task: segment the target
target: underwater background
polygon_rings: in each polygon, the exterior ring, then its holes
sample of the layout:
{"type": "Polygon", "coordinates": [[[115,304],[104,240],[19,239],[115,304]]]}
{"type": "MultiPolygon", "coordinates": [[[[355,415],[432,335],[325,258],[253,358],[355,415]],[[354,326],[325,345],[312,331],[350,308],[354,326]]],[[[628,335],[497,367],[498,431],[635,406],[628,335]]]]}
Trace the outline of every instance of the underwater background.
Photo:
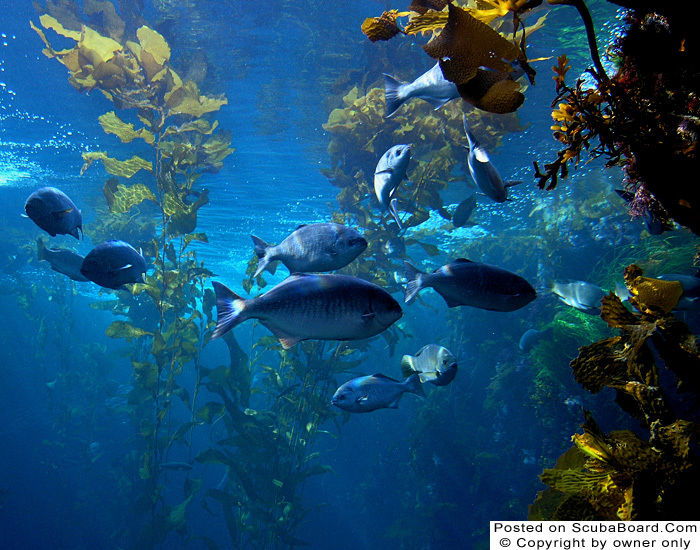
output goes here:
{"type": "MultiPolygon", "coordinates": [[[[666,274],[696,274],[697,236],[683,225],[655,235],[615,191],[631,183],[623,162],[606,167],[606,157],[590,158],[586,149],[552,190],[539,189],[533,166],[552,162],[565,139],[552,139],[557,57],[567,55],[569,86],[580,77],[592,88],[591,55],[584,26],[573,6],[543,6],[528,18],[527,59],[537,73],[534,85],[523,79],[524,104],[510,113],[488,113],[457,98],[438,110],[418,99],[408,100],[392,118],[385,118],[382,72],[410,82],[436,64],[421,48],[431,35],[410,34],[372,43],[361,31],[365,19],[408,6],[366,1],[351,2],[155,0],[151,2],[50,1],[5,3],[0,27],[0,389],[0,540],[3,549],[162,548],[487,548],[489,520],[573,518],[544,512],[569,494],[586,501],[581,519],[656,519],[662,512],[631,513],[632,492],[600,507],[593,478],[558,484],[547,476],[586,423],[581,449],[615,448],[611,430],[646,444],[656,419],[694,434],[698,402],[685,394],[667,408],[633,407],[619,397],[624,376],[653,388],[672,388],[675,382],[627,372],[597,385],[570,366],[580,349],[643,321],[612,322],[563,302],[551,289],[554,282],[582,281],[609,290],[640,287],[622,274],[634,262],[651,278],[666,274]],[[335,221],[357,228],[369,242],[367,250],[341,272],[375,282],[402,305],[403,317],[383,333],[367,340],[301,342],[287,350],[257,321],[247,321],[220,339],[210,340],[217,318],[212,281],[222,282],[246,299],[264,293],[285,279],[287,268],[253,277],[257,265],[250,234],[278,244],[301,224],[335,221]],[[429,272],[460,257],[495,265],[523,276],[539,293],[535,301],[511,312],[448,306],[437,292],[425,289],[415,303],[403,304],[404,259],[429,272]],[[398,407],[357,415],[330,406],[335,389],[352,378],[379,373],[400,380],[402,358],[432,343],[449,348],[459,365],[455,380],[442,388],[425,383],[426,399],[404,395],[398,407]],[[145,282],[114,290],[72,280],[38,259],[38,238],[47,246],[72,249],[83,256],[101,242],[119,238],[141,251],[148,264],[145,282]],[[84,237],[50,236],[22,215],[28,195],[47,185],[65,192],[82,212],[84,237]],[[371,185],[375,166],[388,147],[412,143],[412,157],[401,195],[405,231],[399,232],[390,215],[380,209],[371,185]],[[504,179],[524,182],[508,189],[509,200],[496,204],[478,191],[468,172],[462,112],[504,179]],[[476,208],[462,228],[451,223],[456,206],[476,192],[476,208]],[[534,511],[529,507],[549,485],[560,495],[534,511]],[[547,331],[535,345],[520,347],[526,330],[547,331]],[[386,246],[399,235],[405,252],[386,246]]],[[[614,44],[629,23],[627,10],[603,0],[588,0],[601,53],[614,44]]],[[[695,476],[695,443],[684,444],[672,474],[695,476]]],[[[692,309],[675,313],[690,329],[673,328],[686,344],[699,325],[692,309]]],[[[624,469],[656,479],[662,470],[608,459],[617,466],[617,487],[624,469]]],[[[644,356],[648,364],[671,357],[655,348],[644,356]]],[[[613,76],[616,59],[603,55],[603,66],[613,76]]],[[[586,471],[583,461],[570,460],[569,470],[586,471]]],[[[643,305],[628,315],[657,315],[643,305]]],[[[695,342],[682,350],[697,361],[695,342]]]]}

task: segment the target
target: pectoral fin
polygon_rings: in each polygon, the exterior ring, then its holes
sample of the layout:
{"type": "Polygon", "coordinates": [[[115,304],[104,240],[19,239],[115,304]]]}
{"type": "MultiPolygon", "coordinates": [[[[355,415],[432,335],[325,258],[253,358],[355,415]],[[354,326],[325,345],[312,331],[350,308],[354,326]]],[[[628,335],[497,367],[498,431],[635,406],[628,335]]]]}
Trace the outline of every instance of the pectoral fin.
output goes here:
{"type": "Polygon", "coordinates": [[[376,317],[376,313],[374,312],[370,312],[362,315],[362,318],[364,322],[369,322],[375,318],[376,317]]]}

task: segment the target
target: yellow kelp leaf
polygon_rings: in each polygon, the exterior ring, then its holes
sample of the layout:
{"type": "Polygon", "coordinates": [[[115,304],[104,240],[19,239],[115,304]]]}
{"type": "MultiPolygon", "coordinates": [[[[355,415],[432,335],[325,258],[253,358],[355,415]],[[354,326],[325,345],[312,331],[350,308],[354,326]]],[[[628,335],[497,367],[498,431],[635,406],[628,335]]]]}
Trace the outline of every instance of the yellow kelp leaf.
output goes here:
{"type": "Polygon", "coordinates": [[[93,65],[97,65],[101,61],[106,62],[113,58],[115,52],[122,49],[122,45],[118,42],[108,37],[104,37],[96,31],[89,27],[84,26],[82,36],[79,44],[81,53],[87,57],[93,65]]]}
{"type": "Polygon", "coordinates": [[[653,309],[659,309],[668,314],[678,303],[683,293],[683,287],[679,281],[670,281],[643,277],[643,270],[634,264],[632,264],[625,269],[624,274],[625,283],[633,297],[630,301],[644,313],[653,313],[653,309]]]}
{"type": "Polygon", "coordinates": [[[426,33],[441,29],[444,27],[448,19],[448,12],[429,11],[421,15],[412,16],[409,21],[404,30],[405,34],[413,34],[426,33]]]}
{"type": "Polygon", "coordinates": [[[130,178],[137,172],[142,169],[153,172],[152,164],[141,157],[135,156],[125,161],[121,161],[111,158],[105,152],[88,152],[82,154],[85,164],[81,170],[81,174],[96,160],[101,160],[106,171],[112,175],[130,178]]]}
{"type": "Polygon", "coordinates": [[[51,58],[49,59],[58,57],[60,62],[65,64],[64,61],[64,57],[74,51],[78,52],[76,48],[72,48],[64,50],[59,51],[55,51],[52,47],[45,35],[42,29],[35,26],[33,22],[30,21],[30,25],[32,29],[36,32],[44,43],[46,47],[42,51],[46,57],[51,58]]]}
{"type": "Polygon", "coordinates": [[[170,192],[166,192],[163,196],[163,209],[166,215],[170,217],[179,212],[183,211],[187,209],[187,207],[178,196],[170,192]]]}
{"type": "Polygon", "coordinates": [[[159,65],[162,65],[170,59],[171,51],[167,41],[156,31],[146,26],[142,26],[137,30],[137,34],[142,50],[148,52],[159,65]]]}
{"type": "Polygon", "coordinates": [[[139,183],[129,187],[118,183],[116,178],[110,178],[105,184],[103,191],[111,212],[116,213],[126,213],[134,206],[146,200],[158,203],[157,198],[149,188],[143,184],[139,183]]]}
{"type": "Polygon", "coordinates": [[[163,132],[163,136],[167,136],[173,134],[179,135],[185,132],[195,131],[205,135],[211,135],[218,125],[218,120],[211,124],[205,119],[200,118],[193,121],[185,123],[179,126],[170,126],[163,132]]]}
{"type": "Polygon", "coordinates": [[[189,245],[194,239],[200,242],[209,243],[208,238],[206,234],[202,232],[196,233],[191,233],[184,236],[184,245],[183,249],[189,245]]]}
{"type": "Polygon", "coordinates": [[[182,87],[176,89],[169,97],[166,93],[166,101],[170,108],[171,114],[187,114],[196,117],[200,117],[207,113],[219,110],[221,106],[227,104],[229,100],[224,96],[214,97],[202,96],[196,83],[192,81],[186,81],[182,87]]]}
{"type": "Polygon", "coordinates": [[[155,141],[155,137],[153,133],[143,128],[136,131],[132,123],[125,123],[118,117],[114,111],[111,111],[102,115],[98,119],[104,131],[111,134],[117,135],[123,143],[130,143],[133,139],[138,138],[144,139],[148,143],[153,145],[155,141]]]}
{"type": "Polygon", "coordinates": [[[83,5],[83,9],[86,15],[93,16],[97,14],[101,14],[102,27],[108,32],[110,37],[118,41],[122,39],[125,28],[125,22],[117,15],[115,7],[113,3],[107,0],[84,0],[83,5]]]}
{"type": "Polygon", "coordinates": [[[57,19],[47,14],[45,14],[40,17],[40,21],[43,27],[45,28],[54,30],[59,35],[78,41],[81,39],[81,32],[72,30],[65,29],[61,23],[59,23],[57,19]]]}
{"type": "Polygon", "coordinates": [[[151,335],[153,334],[124,321],[114,321],[107,329],[105,333],[107,337],[116,338],[125,338],[128,340],[132,338],[137,338],[146,335],[151,335]]]}

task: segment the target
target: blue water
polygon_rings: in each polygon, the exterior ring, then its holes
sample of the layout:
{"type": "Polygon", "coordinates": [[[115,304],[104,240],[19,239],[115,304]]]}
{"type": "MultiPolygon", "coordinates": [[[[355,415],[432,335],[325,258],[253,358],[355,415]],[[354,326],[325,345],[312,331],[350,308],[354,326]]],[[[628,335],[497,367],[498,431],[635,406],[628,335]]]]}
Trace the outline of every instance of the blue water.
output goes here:
{"type": "MultiPolygon", "coordinates": [[[[98,221],[97,207],[105,208],[102,187],[107,176],[98,162],[81,177],[81,152],[100,149],[122,157],[139,149],[104,134],[96,118],[114,107],[97,91],[79,94],[68,82],[65,67],[41,54],[42,43],[28,25],[39,18],[28,1],[4,6],[0,30],[0,263],[0,546],[4,549],[142,548],[137,535],[150,520],[148,508],[124,495],[139,495],[140,428],[123,409],[134,381],[128,345],[104,335],[114,317],[89,305],[113,297],[90,285],[74,285],[36,260],[35,238],[50,239],[21,214],[28,194],[42,186],[58,186],[81,207],[86,227],[98,221]]],[[[526,519],[528,506],[543,487],[536,476],[570,446],[570,436],[582,420],[579,403],[597,411],[603,428],[627,428],[607,392],[590,397],[566,373],[576,349],[564,351],[560,383],[548,396],[548,406],[536,405],[534,368],[517,344],[525,329],[540,326],[568,307],[545,292],[529,307],[509,314],[466,308],[448,310],[439,295],[427,290],[421,303],[405,306],[401,327],[405,332],[392,356],[380,337],[354,372],[335,375],[335,384],[375,371],[399,378],[399,359],[433,341],[449,347],[459,360],[460,372],[450,387],[432,389],[428,402],[406,395],[397,409],[352,416],[338,431],[333,421],[324,422],[312,448],[335,472],[308,478],[301,499],[309,511],[293,534],[314,549],[471,549],[488,540],[488,520],[526,519]]],[[[250,234],[278,243],[299,224],[330,220],[338,191],[320,172],[331,164],[327,149],[331,137],[322,126],[347,90],[331,94],[332,82],[386,52],[384,44],[371,45],[359,30],[364,18],[381,14],[384,2],[305,2],[230,0],[223,2],[162,2],[144,7],[146,19],[163,22],[167,8],[174,59],[201,47],[214,59],[216,68],[208,78],[210,93],[225,93],[229,101],[216,116],[220,127],[231,131],[234,150],[218,174],[204,174],[198,185],[209,188],[211,202],[200,211],[198,230],[208,234],[209,243],[196,243],[198,256],[220,281],[238,290],[253,250],[250,234]]],[[[525,181],[510,191],[511,201],[497,205],[481,199],[476,228],[448,231],[436,216],[426,223],[420,237],[441,247],[441,256],[429,257],[410,248],[411,257],[428,269],[453,260],[452,251],[487,238],[497,240],[501,247],[478,258],[516,271],[542,291],[550,280],[583,280],[612,285],[604,266],[641,244],[643,224],[631,220],[618,204],[610,214],[606,198],[623,177],[597,160],[581,166],[553,192],[538,191],[532,176],[532,162],[552,159],[558,146],[551,136],[550,106],[554,93],[549,60],[537,62],[537,85],[528,89],[519,117],[524,130],[504,137],[503,145],[490,153],[505,178],[525,181]],[[579,217],[577,204],[597,197],[606,214],[579,217]]],[[[588,52],[572,10],[552,9],[544,28],[533,37],[530,56],[553,58],[566,51],[579,75],[588,64],[588,52]]],[[[205,489],[221,486],[226,469],[222,464],[195,464],[191,473],[204,483],[187,510],[187,534],[208,536],[219,548],[234,548],[218,503],[208,499],[209,513],[202,504],[205,489]]],[[[589,2],[603,47],[620,24],[613,7],[601,0],[589,2]]],[[[187,472],[169,472],[162,495],[167,506],[180,504],[187,472]]],[[[228,349],[220,340],[205,347],[201,364],[209,369],[229,363],[228,349]]],[[[196,433],[192,445],[197,453],[227,436],[221,425],[196,433]]],[[[234,330],[244,352],[250,353],[253,339],[269,333],[248,323],[234,330]]],[[[158,548],[206,548],[205,542],[170,533],[158,548]]],[[[86,254],[96,243],[59,236],[49,242],[86,254]]],[[[426,70],[432,61],[407,37],[401,55],[422,56],[426,70]]],[[[460,203],[467,190],[450,187],[442,197],[447,205],[460,203]]],[[[179,385],[194,388],[195,375],[186,369],[179,385]]],[[[175,448],[169,460],[188,461],[187,453],[175,448]]],[[[397,69],[407,65],[394,50],[388,50],[397,69]]],[[[286,270],[282,267],[268,282],[282,282],[286,270]]]]}

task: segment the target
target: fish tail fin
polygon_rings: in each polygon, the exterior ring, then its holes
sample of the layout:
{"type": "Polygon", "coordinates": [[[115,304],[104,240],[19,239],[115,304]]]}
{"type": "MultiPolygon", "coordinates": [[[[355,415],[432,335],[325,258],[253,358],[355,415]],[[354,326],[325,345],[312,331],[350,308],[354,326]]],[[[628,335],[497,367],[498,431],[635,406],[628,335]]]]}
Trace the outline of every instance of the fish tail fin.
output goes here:
{"type": "Polygon", "coordinates": [[[504,182],[504,187],[508,188],[517,185],[521,184],[524,182],[521,180],[510,180],[504,182]]]}
{"type": "Polygon", "coordinates": [[[400,107],[404,103],[405,99],[402,94],[404,83],[392,76],[384,73],[385,98],[386,104],[386,118],[390,118],[400,107]]]}
{"type": "Polygon", "coordinates": [[[239,324],[247,318],[243,314],[246,307],[247,300],[239,296],[224,285],[214,280],[213,285],[216,294],[217,310],[217,323],[212,335],[212,339],[218,338],[239,324]]]}
{"type": "Polygon", "coordinates": [[[423,398],[426,397],[420,377],[418,373],[414,373],[404,383],[408,391],[417,395],[423,398]]]}
{"type": "Polygon", "coordinates": [[[398,201],[396,198],[392,198],[389,205],[389,210],[397,224],[399,231],[403,230],[403,226],[400,217],[398,213],[397,205],[398,201]]]}
{"type": "Polygon", "coordinates": [[[409,378],[417,371],[413,368],[412,361],[412,357],[408,355],[403,355],[401,362],[401,370],[403,378],[409,378]]]}
{"type": "Polygon", "coordinates": [[[404,298],[406,303],[411,302],[422,288],[422,277],[425,273],[420,270],[408,261],[404,261],[405,275],[407,280],[405,294],[404,298]]]}
{"type": "Polygon", "coordinates": [[[271,261],[268,250],[272,247],[263,240],[253,235],[251,235],[255,248],[255,253],[259,260],[258,267],[253,277],[258,277],[265,269],[274,275],[276,270],[276,262],[271,261]]]}
{"type": "Polygon", "coordinates": [[[41,238],[37,238],[37,254],[39,261],[43,261],[47,259],[47,251],[46,247],[41,238]]]}

